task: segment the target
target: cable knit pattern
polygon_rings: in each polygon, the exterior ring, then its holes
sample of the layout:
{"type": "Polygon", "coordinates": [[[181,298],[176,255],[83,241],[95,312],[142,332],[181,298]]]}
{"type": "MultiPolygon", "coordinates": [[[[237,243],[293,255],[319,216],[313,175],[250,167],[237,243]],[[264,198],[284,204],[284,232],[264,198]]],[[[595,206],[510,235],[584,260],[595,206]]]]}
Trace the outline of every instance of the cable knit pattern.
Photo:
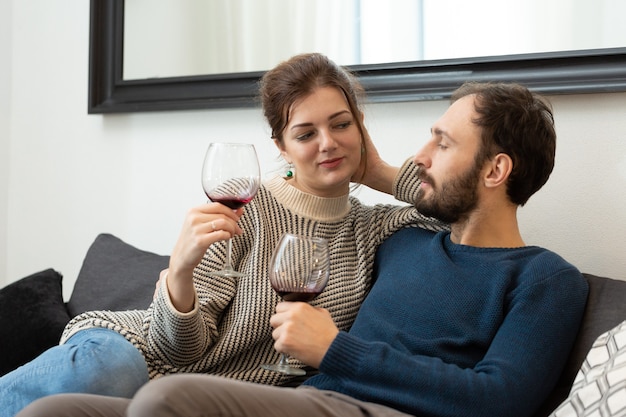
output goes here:
{"type": "MultiPolygon", "coordinates": [[[[269,284],[268,267],[272,252],[282,235],[286,232],[329,238],[331,257],[330,279],[325,291],[311,303],[328,309],[341,331],[349,329],[370,287],[375,253],[379,244],[396,230],[410,225],[434,230],[446,229],[446,225],[421,215],[411,206],[376,205],[367,207],[348,195],[336,198],[322,198],[299,191],[283,178],[275,177],[264,184],[255,198],[247,207],[239,223],[245,234],[233,238],[233,266],[248,275],[240,278],[212,277],[211,272],[221,269],[224,263],[226,247],[225,241],[211,246],[194,272],[197,300],[193,311],[183,314],[174,309],[163,285],[148,310],[123,312],[97,311],[80,314],[69,323],[62,338],[62,342],[77,331],[92,327],[105,327],[121,333],[143,353],[147,361],[151,378],[173,373],[209,373],[242,380],[274,384],[285,383],[289,377],[259,368],[261,364],[280,360],[274,349],[269,320],[279,299],[269,284]]],[[[412,202],[419,186],[415,165],[408,160],[403,166],[394,186],[394,194],[406,202],[412,202]]]]}

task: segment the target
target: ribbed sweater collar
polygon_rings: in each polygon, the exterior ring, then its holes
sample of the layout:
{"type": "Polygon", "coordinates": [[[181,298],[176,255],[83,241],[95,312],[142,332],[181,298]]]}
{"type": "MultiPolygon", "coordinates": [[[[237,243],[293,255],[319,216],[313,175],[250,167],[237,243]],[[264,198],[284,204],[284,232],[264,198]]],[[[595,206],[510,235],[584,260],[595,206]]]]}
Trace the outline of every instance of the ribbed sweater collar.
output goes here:
{"type": "Polygon", "coordinates": [[[339,197],[331,198],[326,198],[313,195],[299,190],[293,186],[286,180],[278,175],[264,182],[264,185],[275,198],[281,204],[298,215],[320,221],[335,221],[343,219],[350,210],[351,206],[349,199],[349,193],[339,197]]]}

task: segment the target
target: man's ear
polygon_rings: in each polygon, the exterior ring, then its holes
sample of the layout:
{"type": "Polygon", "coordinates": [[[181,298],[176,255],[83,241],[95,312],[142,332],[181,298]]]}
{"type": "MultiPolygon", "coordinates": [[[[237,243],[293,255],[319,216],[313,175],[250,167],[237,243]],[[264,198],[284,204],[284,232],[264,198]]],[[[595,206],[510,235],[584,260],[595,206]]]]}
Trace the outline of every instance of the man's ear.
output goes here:
{"type": "Polygon", "coordinates": [[[504,153],[500,153],[487,162],[488,170],[484,178],[486,187],[496,187],[505,184],[511,174],[513,167],[513,162],[510,156],[504,153]]]}

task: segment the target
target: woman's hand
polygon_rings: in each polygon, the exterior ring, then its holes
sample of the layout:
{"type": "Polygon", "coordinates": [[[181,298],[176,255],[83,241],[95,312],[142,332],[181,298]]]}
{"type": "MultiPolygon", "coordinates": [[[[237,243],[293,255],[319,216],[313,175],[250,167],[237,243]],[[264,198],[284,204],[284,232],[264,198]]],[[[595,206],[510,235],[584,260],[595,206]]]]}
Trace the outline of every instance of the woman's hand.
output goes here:
{"type": "Polygon", "coordinates": [[[358,182],[371,188],[388,194],[392,194],[393,182],[400,168],[391,166],[384,161],[380,156],[366,128],[363,133],[362,144],[365,149],[366,163],[361,165],[362,169],[356,172],[351,179],[354,182],[358,182]]]}
{"type": "Polygon", "coordinates": [[[159,277],[155,285],[155,290],[153,296],[153,300],[156,299],[160,287],[164,282],[168,273],[168,269],[165,269],[160,272],[159,277]]]}
{"type": "Polygon", "coordinates": [[[226,240],[243,232],[237,223],[244,209],[233,210],[219,203],[208,203],[191,209],[188,213],[183,224],[182,230],[171,254],[166,283],[172,303],[181,312],[191,311],[195,298],[195,290],[193,286],[193,270],[200,262],[209,246],[218,241],[226,240]]]}
{"type": "Polygon", "coordinates": [[[276,313],[270,318],[270,323],[274,329],[272,335],[275,341],[274,347],[278,352],[285,353],[300,360],[308,365],[318,368],[328,349],[339,332],[330,314],[326,309],[314,307],[305,302],[282,302],[277,304],[276,313]]]}

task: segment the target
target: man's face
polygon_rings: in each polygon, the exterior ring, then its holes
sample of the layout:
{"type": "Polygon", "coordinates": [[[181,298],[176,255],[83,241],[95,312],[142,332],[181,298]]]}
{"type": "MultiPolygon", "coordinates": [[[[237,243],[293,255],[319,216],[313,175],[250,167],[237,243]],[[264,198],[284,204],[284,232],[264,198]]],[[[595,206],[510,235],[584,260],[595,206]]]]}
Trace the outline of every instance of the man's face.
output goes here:
{"type": "Polygon", "coordinates": [[[422,214],[434,217],[446,222],[453,223],[466,218],[472,210],[476,208],[479,200],[479,187],[483,165],[476,166],[475,158],[480,146],[480,128],[472,123],[471,119],[475,116],[474,107],[474,95],[464,97],[453,103],[443,116],[434,124],[431,130],[432,136],[430,140],[414,157],[414,162],[421,167],[420,176],[422,183],[415,206],[422,214]]]}

